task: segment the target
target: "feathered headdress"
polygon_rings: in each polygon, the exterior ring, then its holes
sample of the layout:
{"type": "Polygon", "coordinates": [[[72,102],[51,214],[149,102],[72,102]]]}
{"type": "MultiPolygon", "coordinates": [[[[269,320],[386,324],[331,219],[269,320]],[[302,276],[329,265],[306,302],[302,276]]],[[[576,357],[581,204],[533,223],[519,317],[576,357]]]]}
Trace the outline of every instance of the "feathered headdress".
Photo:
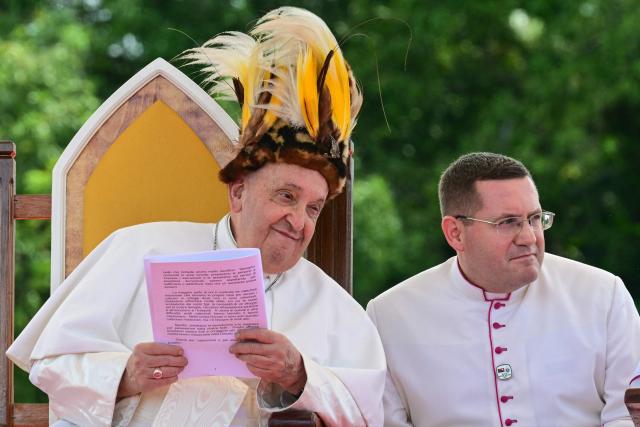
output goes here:
{"type": "Polygon", "coordinates": [[[266,14],[247,35],[238,31],[223,33],[206,42],[202,47],[188,50],[181,55],[191,64],[201,65],[206,77],[204,81],[210,85],[209,94],[226,99],[237,100],[241,107],[240,132],[236,157],[219,172],[222,182],[232,182],[248,172],[257,170],[268,162],[283,162],[295,164],[319,171],[328,182],[330,199],[339,194],[345,183],[349,158],[351,154],[350,138],[362,101],[362,95],[333,35],[325,23],[310,11],[292,7],[282,7],[266,14]]]}

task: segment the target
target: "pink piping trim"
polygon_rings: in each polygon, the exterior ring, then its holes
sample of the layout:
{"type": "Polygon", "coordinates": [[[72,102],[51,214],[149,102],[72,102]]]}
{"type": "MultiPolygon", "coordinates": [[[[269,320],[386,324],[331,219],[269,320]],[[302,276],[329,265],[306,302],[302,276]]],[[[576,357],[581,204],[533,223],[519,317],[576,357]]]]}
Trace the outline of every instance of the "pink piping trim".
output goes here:
{"type": "Polygon", "coordinates": [[[640,375],[635,375],[637,376],[633,377],[629,383],[630,386],[632,382],[640,378],[640,375]]]}
{"type": "Polygon", "coordinates": [[[492,373],[494,381],[496,401],[500,420],[501,427],[504,427],[502,417],[500,404],[498,394],[498,389],[495,364],[494,355],[491,324],[491,312],[495,301],[491,301],[489,308],[487,319],[488,323],[489,336],[491,353],[492,365],[493,370],[492,373]]]}
{"type": "Polygon", "coordinates": [[[459,260],[455,260],[457,261],[458,268],[461,274],[466,281],[471,285],[481,290],[483,293],[484,300],[488,302],[491,301],[506,301],[510,299],[511,292],[508,293],[505,297],[499,298],[490,298],[492,299],[487,298],[487,291],[483,288],[480,286],[476,284],[468,278],[462,269],[460,265],[459,260]]]}

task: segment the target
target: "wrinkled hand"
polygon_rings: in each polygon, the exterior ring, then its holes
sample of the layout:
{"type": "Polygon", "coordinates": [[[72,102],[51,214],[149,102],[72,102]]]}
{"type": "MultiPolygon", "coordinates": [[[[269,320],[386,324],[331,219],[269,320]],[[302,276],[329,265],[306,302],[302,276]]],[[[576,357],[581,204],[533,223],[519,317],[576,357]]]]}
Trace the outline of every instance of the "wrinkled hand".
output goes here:
{"type": "Polygon", "coordinates": [[[237,342],[230,347],[229,351],[241,360],[245,362],[249,371],[265,381],[276,383],[291,394],[299,394],[306,384],[307,378],[301,354],[284,335],[267,329],[259,329],[247,329],[238,331],[236,335],[237,342]]]}
{"type": "Polygon", "coordinates": [[[187,364],[187,360],[183,355],[183,351],[181,347],[173,345],[149,342],[136,345],[128,361],[119,386],[117,396],[119,398],[130,396],[143,392],[151,390],[158,387],[165,386],[177,381],[177,376],[184,368],[187,364]],[[154,378],[153,374],[155,369],[160,369],[162,373],[162,378],[154,378]]]}

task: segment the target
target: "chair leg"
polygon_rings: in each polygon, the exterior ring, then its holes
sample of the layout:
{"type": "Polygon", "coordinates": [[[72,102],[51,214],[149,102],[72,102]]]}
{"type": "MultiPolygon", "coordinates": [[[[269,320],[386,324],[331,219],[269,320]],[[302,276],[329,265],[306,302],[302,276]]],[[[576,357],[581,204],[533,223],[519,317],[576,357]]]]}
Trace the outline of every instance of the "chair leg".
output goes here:
{"type": "Polygon", "coordinates": [[[15,195],[15,143],[8,141],[0,141],[0,425],[12,425],[13,389],[13,365],[5,356],[5,352],[13,340],[14,286],[15,221],[13,214],[13,203],[15,195]]]}

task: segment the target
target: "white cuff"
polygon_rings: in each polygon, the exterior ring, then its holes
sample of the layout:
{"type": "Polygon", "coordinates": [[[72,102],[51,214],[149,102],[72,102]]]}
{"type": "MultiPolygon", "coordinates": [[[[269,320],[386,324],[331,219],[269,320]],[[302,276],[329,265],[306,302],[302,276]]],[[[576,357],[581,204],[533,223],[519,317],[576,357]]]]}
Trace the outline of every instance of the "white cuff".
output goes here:
{"type": "Polygon", "coordinates": [[[50,401],[49,405],[52,412],[58,417],[78,425],[87,426],[111,426],[116,404],[116,396],[119,384],[130,353],[126,352],[104,352],[100,353],[68,354],[34,361],[30,371],[30,379],[32,383],[48,394],[50,401]]]}
{"type": "Polygon", "coordinates": [[[294,395],[275,383],[268,382],[261,379],[260,380],[256,389],[257,397],[257,402],[260,409],[267,412],[276,412],[286,410],[293,406],[304,393],[307,388],[308,378],[307,362],[304,356],[302,356],[303,362],[303,367],[307,376],[307,381],[303,389],[299,395],[294,395]]]}

